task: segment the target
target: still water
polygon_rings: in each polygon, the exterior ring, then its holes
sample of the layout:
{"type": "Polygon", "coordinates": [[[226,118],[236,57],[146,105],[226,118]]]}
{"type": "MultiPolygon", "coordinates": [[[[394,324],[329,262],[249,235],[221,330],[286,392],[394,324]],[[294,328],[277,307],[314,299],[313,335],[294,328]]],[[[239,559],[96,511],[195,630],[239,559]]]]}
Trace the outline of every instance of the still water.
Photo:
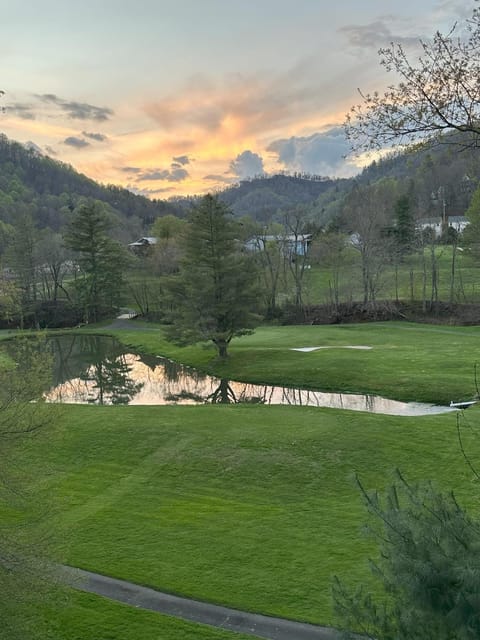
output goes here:
{"type": "Polygon", "coordinates": [[[186,405],[210,403],[245,403],[293,405],[337,408],[395,415],[417,416],[449,412],[450,408],[417,403],[403,403],[376,396],[314,391],[275,386],[250,384],[221,379],[203,374],[194,369],[164,358],[134,353],[113,338],[102,336],[73,335],[49,338],[48,347],[53,356],[53,386],[44,395],[49,402],[102,404],[107,405],[156,405],[179,404],[186,405]]]}

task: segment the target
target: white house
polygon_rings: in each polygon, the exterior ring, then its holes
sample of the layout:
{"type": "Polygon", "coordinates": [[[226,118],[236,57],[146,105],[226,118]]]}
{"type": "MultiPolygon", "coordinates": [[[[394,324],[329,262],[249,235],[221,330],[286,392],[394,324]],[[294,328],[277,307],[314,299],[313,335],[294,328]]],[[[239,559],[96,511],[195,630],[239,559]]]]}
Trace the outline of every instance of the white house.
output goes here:
{"type": "MultiPolygon", "coordinates": [[[[441,217],[436,217],[432,218],[425,218],[417,220],[417,228],[421,231],[428,228],[433,229],[436,238],[441,236],[444,225],[443,218],[441,217]]],[[[461,233],[469,223],[468,219],[464,216],[446,216],[446,224],[450,227],[454,229],[457,233],[461,233]]]]}
{"type": "Polygon", "coordinates": [[[268,243],[273,242],[277,243],[282,249],[285,255],[292,255],[303,256],[307,255],[309,243],[311,242],[312,234],[292,234],[290,235],[271,235],[255,236],[249,239],[245,244],[245,248],[250,251],[264,251],[268,243]]]}

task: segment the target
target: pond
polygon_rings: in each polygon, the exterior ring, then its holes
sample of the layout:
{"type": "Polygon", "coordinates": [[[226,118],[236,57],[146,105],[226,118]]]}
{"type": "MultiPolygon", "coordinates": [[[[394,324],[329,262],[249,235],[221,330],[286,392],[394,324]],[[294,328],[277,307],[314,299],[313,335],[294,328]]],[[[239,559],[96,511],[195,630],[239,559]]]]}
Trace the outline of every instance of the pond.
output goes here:
{"type": "Polygon", "coordinates": [[[449,408],[419,403],[404,403],[376,396],[344,393],[333,393],[266,385],[257,385],[216,378],[165,358],[133,352],[112,337],[85,335],[69,335],[48,338],[47,345],[53,356],[53,386],[44,394],[48,402],[83,403],[105,405],[186,405],[212,403],[238,403],[275,404],[337,408],[395,415],[417,416],[453,411],[449,408]]]}

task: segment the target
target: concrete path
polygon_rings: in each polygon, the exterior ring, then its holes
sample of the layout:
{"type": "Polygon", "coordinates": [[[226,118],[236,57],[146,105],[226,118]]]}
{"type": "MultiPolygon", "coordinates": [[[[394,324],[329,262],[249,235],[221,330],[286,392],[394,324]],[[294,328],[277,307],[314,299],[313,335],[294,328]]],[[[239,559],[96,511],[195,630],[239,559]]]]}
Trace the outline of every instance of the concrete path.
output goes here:
{"type": "Polygon", "coordinates": [[[62,581],[73,588],[106,597],[135,607],[154,611],[179,618],[253,636],[270,640],[340,640],[342,634],[334,629],[241,611],[173,595],[161,592],[129,582],[112,578],[76,568],[62,567],[60,571],[62,581]]]}

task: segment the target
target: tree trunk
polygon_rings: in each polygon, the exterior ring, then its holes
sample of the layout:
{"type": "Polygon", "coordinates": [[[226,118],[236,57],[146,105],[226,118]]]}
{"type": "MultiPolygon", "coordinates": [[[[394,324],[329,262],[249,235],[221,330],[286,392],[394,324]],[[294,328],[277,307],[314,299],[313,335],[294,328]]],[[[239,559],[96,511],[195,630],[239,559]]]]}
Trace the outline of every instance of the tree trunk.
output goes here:
{"type": "Polygon", "coordinates": [[[217,348],[219,358],[220,358],[224,359],[228,357],[228,355],[227,351],[229,342],[227,340],[221,339],[215,339],[214,342],[217,348]]]}
{"type": "Polygon", "coordinates": [[[450,291],[450,300],[451,304],[454,300],[455,294],[455,285],[456,265],[457,241],[455,240],[452,246],[451,272],[450,291]]]}

